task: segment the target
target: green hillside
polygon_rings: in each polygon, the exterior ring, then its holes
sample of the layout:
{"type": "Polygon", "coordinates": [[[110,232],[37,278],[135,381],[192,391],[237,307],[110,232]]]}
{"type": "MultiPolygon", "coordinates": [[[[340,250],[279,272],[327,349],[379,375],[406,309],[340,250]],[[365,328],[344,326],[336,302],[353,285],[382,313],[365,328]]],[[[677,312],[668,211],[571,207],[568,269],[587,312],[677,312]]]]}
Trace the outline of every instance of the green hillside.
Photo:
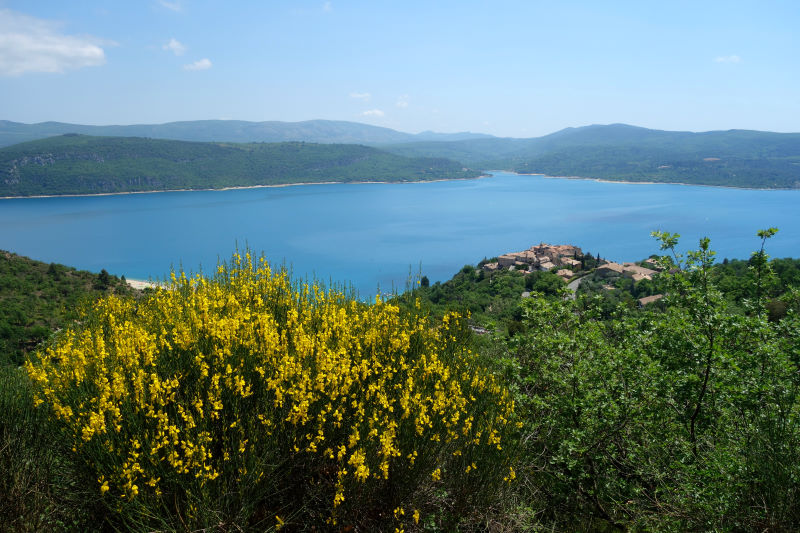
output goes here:
{"type": "Polygon", "coordinates": [[[200,189],[309,182],[410,181],[469,178],[478,176],[480,172],[462,168],[462,164],[440,158],[410,158],[359,145],[328,145],[301,143],[248,144],[204,143],[121,137],[92,137],[74,134],[24,143],[0,149],[0,196],[88,194],[183,189],[200,189]]]}
{"type": "Polygon", "coordinates": [[[127,294],[135,292],[124,281],[104,271],[98,274],[78,270],[59,264],[45,263],[0,250],[0,365],[10,362],[21,363],[23,358],[56,330],[60,329],[75,318],[82,302],[89,302],[104,294],[127,294]]]}
{"type": "Polygon", "coordinates": [[[474,139],[454,141],[441,141],[437,142],[423,141],[387,145],[383,144],[377,146],[393,153],[410,157],[445,157],[454,159],[477,168],[492,168],[492,161],[514,157],[518,154],[532,149],[537,145],[538,139],[489,138],[487,139],[474,139]]]}
{"type": "Polygon", "coordinates": [[[709,185],[760,188],[800,188],[800,134],[736,130],[698,133],[653,130],[621,124],[567,129],[535,139],[479,139],[442,143],[413,143],[383,147],[404,156],[451,157],[477,168],[512,170],[516,172],[620,180],[656,182],[676,182],[709,185]]]}
{"type": "Polygon", "coordinates": [[[14,163],[39,167],[30,175],[30,168],[18,172],[40,181],[55,180],[75,191],[118,192],[132,190],[229,186],[321,180],[319,176],[335,168],[326,181],[464,178],[478,173],[461,171],[461,164],[477,169],[501,169],[524,173],[649,182],[673,182],[734,187],[791,189],[800,187],[800,133],[780,133],[738,130],[703,132],[661,131],[621,124],[568,128],[542,137],[522,139],[494,137],[469,133],[444,134],[425,132],[414,135],[359,123],[317,120],[292,123],[207,120],[179,122],[155,125],[91,126],[50,122],[30,125],[0,120],[0,146],[38,138],[42,144],[22,144],[0,149],[0,176],[7,195],[47,194],[29,183],[24,192],[16,189],[14,163]],[[76,133],[100,136],[147,137],[139,140],[64,139],[56,136],[76,133]],[[364,146],[307,145],[296,143],[351,143],[368,145],[382,151],[372,151],[364,146]],[[280,143],[291,141],[295,146],[236,144],[229,143],[280,143]],[[206,145],[188,146],[177,141],[204,141],[206,145]]]}
{"type": "Polygon", "coordinates": [[[554,176],[573,176],[620,181],[679,183],[733,187],[777,189],[800,189],[800,156],[780,158],[718,157],[711,155],[704,157],[700,154],[679,153],[637,146],[626,146],[612,147],[600,146],[567,149],[551,153],[529,160],[510,161],[505,167],[520,173],[544,174],[554,176]]]}
{"type": "Polygon", "coordinates": [[[551,139],[536,151],[514,154],[505,161],[503,167],[526,173],[531,172],[562,176],[576,176],[618,180],[691,183],[709,185],[762,188],[800,188],[800,135],[737,130],[701,133],[656,131],[622,125],[583,128],[567,132],[555,139],[551,139]]]}

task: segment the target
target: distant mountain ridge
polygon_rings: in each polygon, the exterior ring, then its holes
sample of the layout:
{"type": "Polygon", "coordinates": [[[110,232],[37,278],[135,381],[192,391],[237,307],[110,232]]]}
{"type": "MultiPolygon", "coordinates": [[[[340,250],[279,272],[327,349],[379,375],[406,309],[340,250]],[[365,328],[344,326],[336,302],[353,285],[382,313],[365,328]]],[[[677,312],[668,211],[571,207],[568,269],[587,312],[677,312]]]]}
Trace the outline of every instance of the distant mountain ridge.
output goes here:
{"type": "Polygon", "coordinates": [[[517,163],[546,154],[570,149],[603,146],[636,146],[688,153],[715,153],[726,156],[737,156],[757,150],[757,155],[767,156],[778,155],[800,155],[800,133],[779,133],[748,130],[737,130],[698,132],[657,130],[623,124],[611,124],[566,128],[544,136],[524,139],[510,138],[497,138],[471,139],[438,143],[424,142],[407,143],[383,147],[396,153],[419,156],[435,154],[454,158],[469,164],[481,163],[486,164],[498,161],[517,163]]]}
{"type": "Polygon", "coordinates": [[[515,172],[645,182],[669,182],[753,188],[800,188],[800,133],[781,133],[741,130],[698,132],[679,132],[655,130],[622,124],[613,124],[568,128],[542,137],[527,139],[474,139],[451,142],[420,142],[382,146],[389,151],[405,156],[446,157],[476,168],[511,170],[515,172]]]}
{"type": "Polygon", "coordinates": [[[455,141],[492,137],[488,135],[465,132],[457,133],[437,133],[428,131],[417,134],[402,133],[393,129],[346,121],[314,120],[298,122],[283,122],[277,121],[255,122],[232,120],[206,120],[173,122],[161,124],[117,125],[98,126],[51,122],[29,124],[0,120],[0,147],[70,133],[76,133],[94,136],[145,137],[151,138],[203,142],[308,142],[330,144],[386,144],[425,141],[455,141]]]}
{"type": "Polygon", "coordinates": [[[624,124],[592,125],[565,129],[537,138],[504,138],[472,133],[445,134],[430,132],[411,134],[355,122],[316,120],[300,122],[256,122],[208,120],[149,125],[113,126],[87,126],[50,122],[30,125],[0,120],[0,146],[21,140],[73,133],[108,136],[127,136],[205,142],[310,142],[326,144],[364,144],[404,157],[448,159],[476,169],[501,169],[524,173],[646,182],[668,182],[754,188],[800,188],[800,133],[780,133],[744,130],[697,132],[656,130],[624,124]]]}

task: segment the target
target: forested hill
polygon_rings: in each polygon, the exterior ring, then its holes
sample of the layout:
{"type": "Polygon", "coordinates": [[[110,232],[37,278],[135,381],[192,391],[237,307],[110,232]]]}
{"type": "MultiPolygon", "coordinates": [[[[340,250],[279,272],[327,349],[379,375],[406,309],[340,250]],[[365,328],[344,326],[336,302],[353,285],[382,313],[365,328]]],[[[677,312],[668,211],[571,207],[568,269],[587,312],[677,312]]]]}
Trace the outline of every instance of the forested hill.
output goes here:
{"type": "Polygon", "coordinates": [[[546,136],[530,139],[475,139],[450,142],[435,142],[409,143],[384,147],[394,153],[408,156],[449,157],[478,168],[490,168],[551,175],[649,182],[671,182],[751,188],[800,188],[800,133],[780,133],[738,130],[695,133],[654,130],[621,124],[569,128],[546,136]]]}
{"type": "Polygon", "coordinates": [[[86,194],[185,189],[208,189],[230,187],[312,182],[413,181],[469,178],[479,176],[480,172],[462,168],[460,163],[441,158],[411,158],[360,145],[289,143],[249,144],[205,143],[121,137],[96,137],[68,134],[0,149],[0,197],[16,196],[86,194]]]}
{"type": "MultiPolygon", "coordinates": [[[[40,139],[43,145],[17,145],[0,150],[0,164],[7,160],[8,151],[49,151],[50,147],[73,143],[61,137],[42,138],[47,136],[76,133],[109,136],[130,136],[189,141],[216,141],[207,148],[188,149],[178,143],[161,145],[163,149],[143,148],[145,153],[156,151],[167,156],[159,159],[158,173],[132,176],[119,170],[126,180],[149,179],[160,184],[165,172],[176,178],[190,173],[191,161],[206,158],[210,163],[200,167],[216,171],[205,176],[220,176],[215,157],[228,149],[223,158],[225,168],[237,169],[267,152],[272,155],[292,153],[296,160],[290,166],[300,172],[308,160],[328,154],[338,160],[346,150],[365,151],[364,147],[305,147],[301,154],[289,148],[243,146],[219,143],[295,141],[299,142],[364,144],[406,158],[432,158],[440,161],[432,165],[442,170],[452,160],[475,169],[499,169],[525,173],[646,182],[671,182],[734,187],[800,189],[800,133],[781,133],[739,130],[700,132],[661,131],[622,124],[596,125],[566,129],[537,138],[502,138],[470,133],[445,134],[425,132],[414,135],[369,125],[349,122],[314,120],[302,122],[191,121],[154,125],[110,126],[88,126],[51,122],[29,125],[0,120],[0,145],[31,139],[40,139]],[[169,152],[202,151],[183,157],[169,152]],[[173,160],[182,160],[178,167],[169,162],[173,160]]],[[[420,161],[384,159],[372,169],[389,169],[387,180],[408,179],[392,171],[428,178],[417,173],[417,166],[432,166],[420,161]]],[[[126,143],[126,148],[103,155],[106,162],[120,158],[114,154],[135,151],[128,146],[132,141],[107,141],[102,143],[126,143]]],[[[459,177],[461,164],[452,164],[441,177],[459,177]]],[[[94,148],[75,157],[91,156],[106,149],[94,148]]],[[[9,178],[0,166],[0,178],[7,186],[9,178]]],[[[159,185],[151,188],[185,188],[185,185],[159,185]]],[[[113,184],[106,184],[109,192],[140,189],[115,189],[113,184]]],[[[382,179],[363,174],[359,179],[382,179]]],[[[148,157],[137,154],[135,158],[141,160],[148,157]]],[[[150,144],[163,142],[148,140],[150,144]]]]}

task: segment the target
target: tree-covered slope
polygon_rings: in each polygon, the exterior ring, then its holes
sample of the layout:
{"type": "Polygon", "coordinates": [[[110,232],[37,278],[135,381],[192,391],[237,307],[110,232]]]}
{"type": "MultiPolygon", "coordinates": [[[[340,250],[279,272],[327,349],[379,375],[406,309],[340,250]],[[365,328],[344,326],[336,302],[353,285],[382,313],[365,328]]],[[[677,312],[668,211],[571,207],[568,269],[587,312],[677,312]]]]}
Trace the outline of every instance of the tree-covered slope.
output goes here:
{"type": "Polygon", "coordinates": [[[758,188],[800,188],[800,134],[735,130],[696,133],[653,130],[621,124],[599,125],[567,129],[535,139],[481,139],[442,143],[414,143],[384,147],[394,153],[409,156],[433,156],[452,157],[477,168],[510,170],[522,173],[541,173],[549,175],[652,182],[675,182],[710,185],[758,188]]]}
{"type": "Polygon", "coordinates": [[[621,124],[597,125],[566,129],[537,138],[502,138],[470,133],[443,134],[430,132],[411,134],[369,125],[343,121],[263,122],[205,120],[177,122],[153,125],[94,126],[48,122],[33,125],[0,120],[0,146],[64,134],[77,133],[98,136],[130,136],[189,141],[216,142],[279,142],[350,143],[370,145],[393,154],[413,158],[447,158],[478,169],[504,169],[518,172],[631,181],[670,182],[757,188],[800,188],[800,133],[780,133],[738,130],[704,132],[662,131],[621,124]]]}
{"type": "Polygon", "coordinates": [[[438,158],[409,158],[358,145],[330,145],[298,143],[242,144],[204,143],[121,137],[97,137],[69,134],[0,149],[0,196],[87,194],[179,189],[197,189],[311,182],[402,181],[466,178],[478,176],[480,172],[464,169],[460,163],[438,158]]]}
{"type": "Polygon", "coordinates": [[[45,263],[0,250],[0,366],[9,362],[20,364],[25,355],[50,336],[52,332],[61,328],[74,319],[81,303],[90,301],[104,294],[125,294],[134,292],[124,281],[104,271],[99,274],[82,271],[59,264],[45,263]]]}
{"type": "Polygon", "coordinates": [[[688,183],[709,185],[762,188],[800,188],[800,134],[787,134],[738,130],[699,133],[654,131],[620,125],[575,130],[564,135],[563,139],[549,140],[546,151],[513,154],[501,166],[523,173],[542,173],[561,176],[576,176],[617,180],[688,183]]]}
{"type": "Polygon", "coordinates": [[[425,141],[410,142],[401,144],[380,144],[376,146],[389,152],[410,157],[444,157],[453,159],[473,167],[486,169],[499,168],[492,166],[493,162],[505,164],[505,160],[513,157],[517,154],[532,149],[537,145],[538,139],[490,138],[452,141],[441,141],[437,142],[425,141]]]}

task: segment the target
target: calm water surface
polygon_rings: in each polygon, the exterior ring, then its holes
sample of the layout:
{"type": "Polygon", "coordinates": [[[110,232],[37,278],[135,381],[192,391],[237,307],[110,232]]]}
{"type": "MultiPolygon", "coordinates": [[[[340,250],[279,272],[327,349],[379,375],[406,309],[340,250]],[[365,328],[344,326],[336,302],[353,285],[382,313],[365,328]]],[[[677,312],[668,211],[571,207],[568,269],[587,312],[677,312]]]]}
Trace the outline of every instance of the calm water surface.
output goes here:
{"type": "Polygon", "coordinates": [[[272,262],[289,264],[296,276],[313,276],[326,281],[351,281],[362,296],[405,286],[410,273],[427,275],[432,281],[449,279],[461,266],[510,251],[521,250],[539,242],[571,243],[610,259],[634,261],[658,252],[657,243],[648,235],[656,228],[682,234],[681,248],[695,247],[700,236],[709,236],[719,258],[746,258],[758,245],[756,230],[775,225],[781,230],[767,245],[772,257],[800,257],[800,191],[762,191],[659,184],[628,184],[523,176],[497,172],[492,178],[434,183],[322,185],[218,191],[206,191],[85,197],[0,200],[0,248],[47,262],[57,262],[94,271],[104,268],[112,273],[138,279],[165,278],[172,265],[194,271],[212,271],[219,257],[228,258],[238,244],[264,253],[272,262]]]}

